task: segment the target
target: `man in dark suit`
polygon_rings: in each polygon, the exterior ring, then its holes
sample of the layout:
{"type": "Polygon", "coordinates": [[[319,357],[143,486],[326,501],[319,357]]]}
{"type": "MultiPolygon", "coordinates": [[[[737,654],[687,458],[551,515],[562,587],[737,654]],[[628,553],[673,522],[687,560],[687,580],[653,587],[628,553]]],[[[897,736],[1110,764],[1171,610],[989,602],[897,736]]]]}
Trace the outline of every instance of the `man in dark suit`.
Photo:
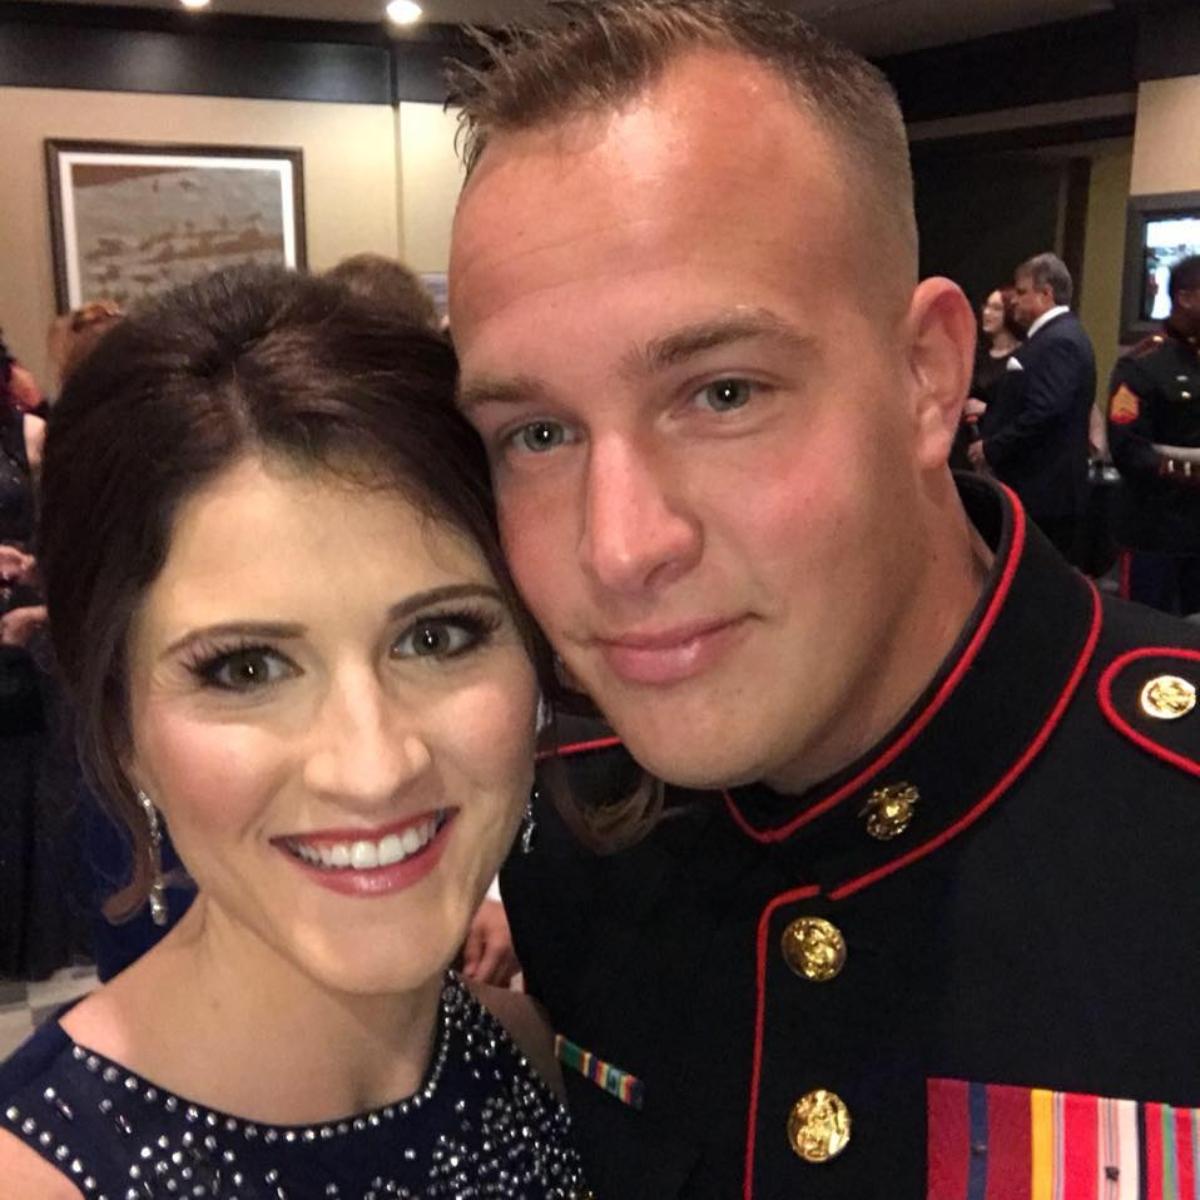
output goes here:
{"type": "Polygon", "coordinates": [[[1008,373],[981,424],[982,439],[969,450],[975,465],[987,464],[998,478],[1016,491],[1030,515],[1057,548],[1072,562],[1077,556],[1080,524],[1087,504],[1088,421],[1096,390],[1096,362],[1090,338],[1069,307],[1073,290],[1071,275],[1063,262],[1053,253],[1040,253],[1016,269],[1014,305],[1018,321],[1028,329],[1028,338],[1009,360],[1008,373]]]}

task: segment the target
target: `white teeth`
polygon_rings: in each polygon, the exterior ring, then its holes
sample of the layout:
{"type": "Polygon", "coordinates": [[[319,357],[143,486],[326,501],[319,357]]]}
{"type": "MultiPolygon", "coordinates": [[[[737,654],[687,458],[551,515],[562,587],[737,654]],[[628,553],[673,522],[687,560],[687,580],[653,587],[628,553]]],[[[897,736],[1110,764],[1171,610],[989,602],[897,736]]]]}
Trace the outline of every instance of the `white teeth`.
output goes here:
{"type": "Polygon", "coordinates": [[[378,851],[378,866],[387,866],[403,860],[406,856],[406,852],[403,841],[400,836],[394,834],[386,836],[379,844],[378,851]]]}
{"type": "Polygon", "coordinates": [[[287,844],[292,852],[303,861],[327,869],[344,869],[367,870],[393,865],[417,854],[435,837],[446,819],[445,812],[439,812],[437,816],[421,825],[408,827],[402,834],[389,834],[377,842],[365,839],[344,843],[311,845],[298,840],[287,844]]]}
{"type": "Polygon", "coordinates": [[[354,842],[351,853],[351,861],[354,868],[358,870],[374,869],[379,865],[376,844],[365,840],[354,842]]]}

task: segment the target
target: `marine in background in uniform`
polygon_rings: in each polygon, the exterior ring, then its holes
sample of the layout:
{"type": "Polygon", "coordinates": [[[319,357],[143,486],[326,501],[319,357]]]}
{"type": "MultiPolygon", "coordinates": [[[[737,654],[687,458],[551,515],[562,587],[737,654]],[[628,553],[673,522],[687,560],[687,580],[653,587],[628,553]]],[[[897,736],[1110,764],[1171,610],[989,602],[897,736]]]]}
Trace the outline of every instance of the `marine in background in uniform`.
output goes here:
{"type": "Polygon", "coordinates": [[[1162,332],[1146,339],[1115,364],[1109,391],[1108,426],[1111,455],[1123,479],[1118,535],[1127,553],[1123,581],[1126,597],[1162,610],[1185,615],[1200,612],[1200,254],[1182,259],[1172,270],[1168,287],[1172,310],[1162,332]]]}
{"type": "MultiPolygon", "coordinates": [[[[911,176],[901,112],[881,74],[783,9],[746,0],[594,0],[493,48],[501,64],[460,79],[468,175],[451,239],[450,308],[462,373],[459,401],[488,447],[505,548],[521,592],[564,664],[616,731],[561,730],[542,795],[567,776],[560,807],[543,803],[529,853],[513,855],[501,879],[526,980],[558,1029],[575,1128],[600,1200],[1006,1200],[1153,1197],[1166,1171],[1192,1170],[1200,1104],[1200,710],[1200,628],[1099,593],[1053,549],[1008,490],[946,466],[971,376],[975,321],[967,298],[947,279],[918,280],[911,176]]],[[[1033,338],[1053,355],[1055,320],[1033,338]]]]}

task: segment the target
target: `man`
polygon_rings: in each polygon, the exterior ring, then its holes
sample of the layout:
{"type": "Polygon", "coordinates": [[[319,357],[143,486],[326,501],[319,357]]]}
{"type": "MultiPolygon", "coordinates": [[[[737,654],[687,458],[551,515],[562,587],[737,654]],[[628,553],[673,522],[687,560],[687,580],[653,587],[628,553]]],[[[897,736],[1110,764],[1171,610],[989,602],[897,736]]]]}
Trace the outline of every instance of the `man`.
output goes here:
{"type": "Polygon", "coordinates": [[[986,465],[1018,494],[1030,517],[1069,560],[1076,561],[1081,521],[1086,508],[1089,417],[1095,400],[1096,368],[1091,340],[1070,308],[1073,286],[1069,270],[1055,254],[1041,253],[1021,265],[1016,272],[1014,305],[1017,321],[1029,330],[1027,339],[1009,359],[1009,372],[998,391],[998,400],[983,417],[980,440],[968,451],[976,466],[986,465]]]}
{"type": "Polygon", "coordinates": [[[1128,548],[1127,593],[1130,598],[1159,609],[1185,614],[1200,612],[1200,255],[1183,258],[1172,270],[1168,287],[1172,309],[1162,333],[1150,337],[1117,362],[1112,375],[1108,413],[1111,454],[1122,475],[1121,541],[1128,548]]]}
{"type": "MultiPolygon", "coordinates": [[[[993,483],[953,479],[945,464],[970,378],[975,322],[964,296],[947,280],[916,281],[916,240],[904,130],[892,92],[875,70],[782,11],[741,0],[604,0],[571,8],[572,22],[505,43],[497,65],[463,84],[470,175],[455,219],[450,310],[463,370],[461,401],[491,452],[503,534],[518,585],[564,663],[641,765],[669,785],[658,826],[635,846],[601,857],[583,848],[545,805],[531,854],[515,854],[502,881],[527,979],[560,1031],[573,1116],[597,1197],[890,1200],[925,1197],[1047,1195],[1062,1164],[1115,1172],[1121,1197],[1139,1182],[1138,1110],[1092,1097],[1200,1105],[1198,896],[1200,714],[1192,710],[1200,636],[1184,623],[1102,602],[993,483]]],[[[581,803],[627,787],[625,749],[588,737],[562,760],[581,803]]],[[[1152,1109],[1144,1145],[1160,1170],[1164,1110],[1152,1109]]],[[[571,819],[587,831],[626,815],[612,804],[571,819]]]]}

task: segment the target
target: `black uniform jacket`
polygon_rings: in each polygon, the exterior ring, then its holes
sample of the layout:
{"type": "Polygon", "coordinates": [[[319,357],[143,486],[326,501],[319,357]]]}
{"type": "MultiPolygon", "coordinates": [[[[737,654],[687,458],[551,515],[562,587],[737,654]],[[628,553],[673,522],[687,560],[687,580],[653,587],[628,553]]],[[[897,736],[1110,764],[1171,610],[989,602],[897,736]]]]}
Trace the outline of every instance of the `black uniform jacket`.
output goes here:
{"type": "Polygon", "coordinates": [[[1168,328],[1163,333],[1147,339],[1117,362],[1111,378],[1109,408],[1109,438],[1112,457],[1123,478],[1118,536],[1125,545],[1136,550],[1181,554],[1200,554],[1200,463],[1178,462],[1154,449],[1154,445],[1200,449],[1200,349],[1196,340],[1168,328]]]}
{"type": "Polygon", "coordinates": [[[985,455],[996,476],[1016,491],[1033,518],[1079,516],[1087,505],[1088,421],[1096,390],[1096,365],[1091,341],[1075,314],[1067,312],[1048,322],[1014,352],[981,425],[985,455]]]}
{"type": "MultiPolygon", "coordinates": [[[[527,983],[567,1040],[569,1101],[597,1200],[874,1200],[1038,1200],[1033,1173],[1089,1164],[1125,1189],[1097,1194],[1123,1200],[1164,1154],[1160,1122],[1191,1119],[1152,1105],[1200,1106],[1200,708],[1170,720],[1149,713],[1186,709],[1187,684],[1149,683],[1174,677],[1200,683],[1200,628],[1101,596],[1045,543],[1010,495],[983,481],[961,482],[972,518],[998,554],[993,576],[951,655],[903,722],[862,760],[800,798],[752,786],[724,794],[671,794],[672,815],[635,848],[602,858],[578,846],[547,804],[531,854],[513,853],[501,881],[527,983]],[[845,964],[824,981],[789,965],[784,932],[811,917],[828,921],[824,946],[844,940],[845,964]],[[849,1119],[849,1141],[835,1158],[813,1162],[797,1153],[813,1120],[817,1152],[831,1129],[843,1136],[849,1119]],[[1147,1102],[1142,1106],[1101,1104],[1096,1097],[1147,1102]]],[[[585,745],[565,760],[580,791],[604,794],[627,778],[628,762],[612,738],[585,745]]]]}

